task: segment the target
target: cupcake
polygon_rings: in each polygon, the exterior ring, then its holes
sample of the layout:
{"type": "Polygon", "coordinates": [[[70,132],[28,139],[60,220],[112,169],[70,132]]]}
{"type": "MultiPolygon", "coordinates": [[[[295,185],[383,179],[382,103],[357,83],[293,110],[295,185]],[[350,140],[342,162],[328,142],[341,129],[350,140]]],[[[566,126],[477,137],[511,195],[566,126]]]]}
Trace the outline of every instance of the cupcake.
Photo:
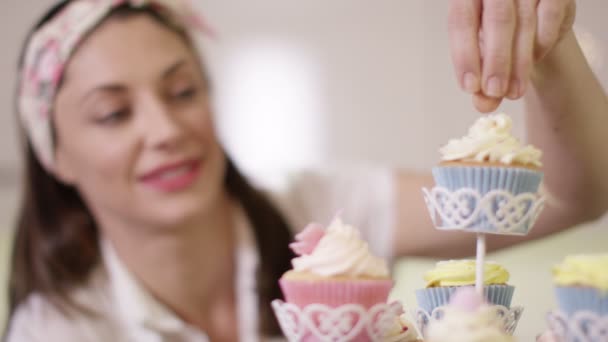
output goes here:
{"type": "Polygon", "coordinates": [[[553,277],[556,288],[557,299],[560,310],[567,315],[571,316],[578,312],[585,311],[608,317],[608,254],[598,254],[594,255],[579,255],[569,256],[560,264],[554,267],[553,272],[553,277]]]}
{"type": "Polygon", "coordinates": [[[430,324],[426,332],[425,341],[430,342],[515,342],[514,338],[503,331],[503,324],[491,307],[485,304],[481,296],[472,288],[463,288],[455,293],[441,320],[435,321],[430,324]]]}
{"type": "Polygon", "coordinates": [[[310,225],[296,237],[297,241],[290,246],[299,256],[292,260],[293,269],[285,273],[279,281],[286,301],[301,308],[311,304],[323,304],[330,307],[336,307],[346,304],[358,304],[368,309],[377,304],[386,304],[392,285],[386,261],[371,253],[367,242],[362,239],[358,230],[351,226],[345,224],[337,217],[325,231],[320,225],[310,225]]]}
{"type": "MultiPolygon", "coordinates": [[[[448,304],[453,293],[461,287],[474,287],[476,278],[476,261],[472,260],[451,260],[449,261],[441,261],[437,263],[435,268],[427,272],[424,276],[426,283],[426,288],[417,290],[416,294],[418,305],[430,315],[434,309],[448,304]]],[[[486,299],[489,303],[510,308],[512,298],[515,288],[507,283],[510,276],[508,271],[499,264],[491,262],[486,262],[484,266],[484,290],[486,299]]]]}
{"type": "MultiPolygon", "coordinates": [[[[513,196],[537,193],[543,177],[541,170],[541,151],[530,145],[524,145],[511,135],[512,125],[511,118],[503,113],[480,117],[469,130],[468,135],[460,139],[453,139],[440,149],[441,163],[432,170],[435,181],[438,186],[452,192],[464,189],[476,190],[482,197],[492,191],[501,190],[513,196]]],[[[518,217],[515,223],[505,220],[505,215],[511,214],[500,210],[505,198],[496,196],[488,206],[489,212],[484,212],[470,221],[464,220],[473,214],[479,200],[472,197],[468,197],[467,203],[461,203],[458,212],[445,213],[451,218],[460,216],[465,222],[465,227],[444,227],[466,229],[471,231],[492,233],[508,231],[513,234],[523,235],[527,233],[536,217],[532,214],[518,217]]],[[[533,212],[534,200],[529,200],[522,208],[518,208],[521,213],[533,212]]]]}

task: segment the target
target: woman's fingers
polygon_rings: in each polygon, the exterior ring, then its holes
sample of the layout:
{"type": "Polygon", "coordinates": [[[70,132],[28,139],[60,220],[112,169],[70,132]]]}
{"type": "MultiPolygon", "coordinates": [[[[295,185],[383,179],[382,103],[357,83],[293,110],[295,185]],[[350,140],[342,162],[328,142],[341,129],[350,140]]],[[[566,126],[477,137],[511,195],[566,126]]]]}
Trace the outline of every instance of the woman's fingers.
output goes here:
{"type": "Polygon", "coordinates": [[[448,20],[450,40],[451,55],[456,75],[462,89],[471,94],[477,93],[481,88],[481,60],[479,46],[478,33],[480,29],[481,5],[481,0],[451,0],[448,20]]]}
{"type": "Polygon", "coordinates": [[[473,101],[477,109],[484,113],[495,110],[505,96],[510,99],[518,99],[524,95],[534,63],[546,55],[572,26],[576,10],[576,2],[572,0],[450,0],[449,27],[451,54],[457,78],[462,88],[473,95],[473,101]]]}
{"type": "Polygon", "coordinates": [[[473,95],[473,103],[475,107],[479,112],[484,113],[489,113],[495,111],[498,107],[502,101],[502,98],[487,97],[480,92],[473,95]]]}
{"type": "Polygon", "coordinates": [[[534,54],[535,60],[540,60],[552,49],[560,37],[564,21],[567,13],[569,0],[540,0],[537,7],[537,20],[536,41],[534,54]]]}
{"type": "Polygon", "coordinates": [[[517,22],[515,5],[514,0],[484,0],[482,17],[483,41],[482,88],[483,94],[489,97],[500,98],[504,97],[509,87],[510,80],[513,44],[515,30],[517,22]]]}
{"type": "Polygon", "coordinates": [[[512,63],[509,87],[506,96],[510,99],[514,100],[523,96],[534,62],[534,51],[537,21],[536,8],[539,0],[516,0],[516,17],[517,23],[513,46],[512,63]]]}

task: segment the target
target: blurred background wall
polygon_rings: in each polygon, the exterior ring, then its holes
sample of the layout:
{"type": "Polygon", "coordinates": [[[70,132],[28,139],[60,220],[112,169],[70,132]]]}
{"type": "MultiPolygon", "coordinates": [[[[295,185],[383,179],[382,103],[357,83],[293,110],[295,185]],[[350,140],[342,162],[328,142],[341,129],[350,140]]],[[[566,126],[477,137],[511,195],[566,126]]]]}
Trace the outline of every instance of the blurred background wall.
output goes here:
{"type": "MultiPolygon", "coordinates": [[[[321,167],[330,163],[378,163],[425,170],[437,161],[437,148],[449,138],[461,135],[477,116],[468,97],[457,88],[450,61],[446,29],[447,1],[401,0],[318,0],[296,1],[274,0],[194,0],[217,33],[217,40],[203,43],[207,63],[215,81],[218,126],[226,146],[240,165],[250,174],[263,182],[276,182],[277,171],[306,167],[321,167]]],[[[544,328],[544,315],[553,305],[550,289],[550,266],[567,253],[607,249],[608,233],[603,222],[576,229],[556,237],[502,252],[492,257],[508,266],[518,287],[515,302],[528,306],[518,333],[522,341],[529,341],[544,328]],[[531,257],[538,263],[532,267],[531,257]]],[[[26,32],[42,11],[55,1],[47,0],[4,0],[0,32],[3,48],[0,54],[0,72],[4,80],[0,84],[0,214],[0,236],[5,236],[12,225],[18,201],[19,165],[18,135],[12,106],[17,55],[26,32]]],[[[601,81],[606,85],[608,78],[605,62],[608,45],[608,33],[603,0],[579,1],[577,29],[601,81]]],[[[433,261],[406,259],[396,269],[399,281],[394,295],[412,308],[415,304],[411,290],[422,285],[421,274],[433,261]]],[[[518,135],[523,133],[520,103],[507,102],[499,109],[513,115],[518,135]]],[[[0,240],[0,282],[5,278],[7,238],[0,240]]]]}

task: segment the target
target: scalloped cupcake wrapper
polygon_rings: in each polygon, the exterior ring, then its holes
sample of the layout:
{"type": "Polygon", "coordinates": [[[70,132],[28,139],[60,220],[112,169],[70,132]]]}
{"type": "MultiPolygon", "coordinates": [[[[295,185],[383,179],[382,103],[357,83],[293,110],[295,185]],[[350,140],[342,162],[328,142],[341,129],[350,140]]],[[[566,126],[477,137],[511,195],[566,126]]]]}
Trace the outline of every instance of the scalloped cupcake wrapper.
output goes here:
{"type": "Polygon", "coordinates": [[[568,315],[572,315],[577,312],[582,311],[590,311],[602,315],[608,315],[608,291],[603,291],[595,288],[587,287],[558,287],[555,288],[558,305],[561,311],[562,311],[568,315]]]}
{"type": "Polygon", "coordinates": [[[386,303],[393,284],[392,280],[338,280],[334,281],[330,280],[313,280],[312,281],[279,279],[279,283],[285,297],[286,302],[294,304],[301,308],[311,304],[323,304],[332,307],[336,307],[346,304],[359,304],[368,309],[377,304],[386,303]]]}
{"type": "Polygon", "coordinates": [[[404,311],[402,306],[398,301],[390,304],[381,303],[367,309],[360,305],[354,304],[347,304],[332,308],[322,304],[312,304],[301,308],[291,303],[287,303],[280,300],[273,300],[272,305],[284,335],[290,341],[306,342],[321,341],[387,341],[403,341],[408,331],[402,331],[396,334],[390,334],[395,322],[404,311]],[[382,338],[389,334],[390,338],[382,338]]]}
{"type": "Polygon", "coordinates": [[[566,342],[597,342],[608,341],[608,315],[599,315],[593,312],[587,311],[578,311],[571,316],[562,311],[558,310],[550,312],[547,316],[547,322],[555,341],[566,342]]]}
{"type": "MultiPolygon", "coordinates": [[[[430,313],[436,308],[441,306],[448,305],[452,294],[463,286],[452,286],[448,287],[436,287],[416,290],[416,295],[418,306],[427,312],[430,313]]],[[[495,305],[501,305],[510,308],[515,287],[510,285],[488,285],[484,287],[485,298],[488,302],[495,305]]]]}
{"type": "MultiPolygon", "coordinates": [[[[542,172],[523,168],[509,167],[457,166],[439,166],[432,169],[433,176],[438,186],[454,191],[465,188],[473,189],[479,192],[482,196],[493,190],[504,190],[514,195],[518,195],[526,193],[537,193],[541,184],[543,176],[542,172]]],[[[486,215],[481,215],[480,218],[472,222],[468,227],[474,227],[476,231],[494,233],[498,230],[486,215]]],[[[524,234],[531,228],[533,219],[529,219],[522,227],[527,231],[519,233],[524,234]]],[[[469,198],[468,206],[474,208],[477,204],[473,198],[469,198]]],[[[491,205],[496,208],[500,208],[501,204],[496,202],[491,205]]]]}

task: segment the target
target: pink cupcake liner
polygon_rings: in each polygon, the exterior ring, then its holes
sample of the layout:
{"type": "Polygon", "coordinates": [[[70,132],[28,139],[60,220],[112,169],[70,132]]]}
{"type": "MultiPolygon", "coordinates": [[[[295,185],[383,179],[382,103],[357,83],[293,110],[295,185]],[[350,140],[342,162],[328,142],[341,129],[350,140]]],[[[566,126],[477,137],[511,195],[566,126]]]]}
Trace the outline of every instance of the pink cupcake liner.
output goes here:
{"type": "Polygon", "coordinates": [[[286,301],[295,305],[301,308],[311,304],[322,304],[332,307],[336,307],[347,304],[358,304],[368,309],[379,303],[386,303],[393,284],[391,280],[294,280],[280,279],[279,282],[286,301]]]}

